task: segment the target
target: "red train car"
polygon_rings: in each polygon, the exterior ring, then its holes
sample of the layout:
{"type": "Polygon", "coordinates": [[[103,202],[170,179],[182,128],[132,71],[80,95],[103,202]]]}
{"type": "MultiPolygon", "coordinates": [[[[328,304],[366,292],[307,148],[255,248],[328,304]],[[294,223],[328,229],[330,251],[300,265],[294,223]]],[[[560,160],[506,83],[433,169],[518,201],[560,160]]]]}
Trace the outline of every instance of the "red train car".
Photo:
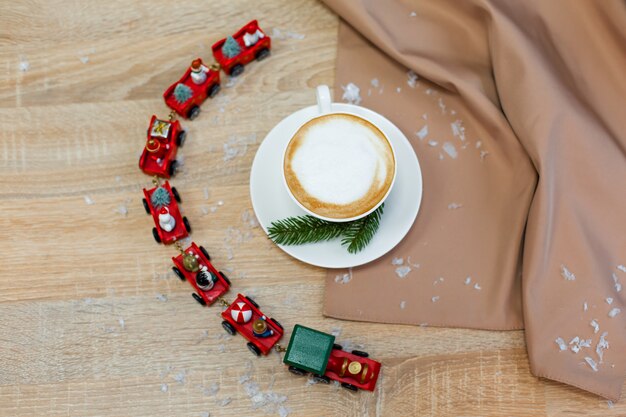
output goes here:
{"type": "Polygon", "coordinates": [[[212,304],[221,296],[229,290],[231,284],[229,279],[223,272],[219,271],[211,264],[209,254],[203,246],[198,247],[193,241],[191,246],[186,249],[179,255],[172,258],[174,265],[172,269],[177,276],[182,280],[186,280],[191,284],[195,291],[192,295],[195,300],[203,306],[212,304]]]}
{"type": "Polygon", "coordinates": [[[267,355],[280,339],[284,332],[282,325],[274,319],[266,317],[260,310],[258,304],[252,299],[241,294],[238,294],[237,298],[227,309],[222,312],[223,321],[222,325],[226,331],[232,335],[239,333],[248,340],[247,346],[252,353],[258,356],[262,355],[267,355]]]}
{"type": "Polygon", "coordinates": [[[212,47],[214,57],[226,73],[232,76],[239,76],[244,70],[244,66],[253,60],[261,60],[269,56],[271,48],[271,38],[261,30],[256,19],[247,24],[232,36],[239,48],[239,53],[234,56],[229,57],[223,53],[223,48],[226,42],[227,38],[222,39],[215,43],[212,47]],[[253,45],[247,45],[248,39],[256,40],[253,45]]]}
{"type": "Polygon", "coordinates": [[[220,91],[220,76],[219,69],[213,66],[209,67],[204,66],[203,61],[199,58],[194,60],[181,79],[177,82],[173,84],[164,92],[163,96],[167,105],[182,117],[193,120],[199,115],[201,104],[205,101],[207,97],[213,97],[220,91]]]}
{"type": "Polygon", "coordinates": [[[143,204],[147,214],[152,215],[156,227],[153,228],[153,237],[159,243],[170,244],[188,236],[191,231],[187,218],[182,216],[178,207],[180,201],[180,197],[176,189],[171,187],[166,180],[165,183],[148,190],[143,189],[144,195],[143,204]]]}
{"type": "Polygon", "coordinates": [[[154,114],[150,122],[147,133],[147,140],[139,161],[139,166],[142,171],[149,175],[154,175],[166,178],[170,178],[174,173],[177,165],[176,158],[178,147],[182,146],[186,137],[186,131],[182,129],[179,121],[175,120],[167,121],[158,119],[154,114]]]}

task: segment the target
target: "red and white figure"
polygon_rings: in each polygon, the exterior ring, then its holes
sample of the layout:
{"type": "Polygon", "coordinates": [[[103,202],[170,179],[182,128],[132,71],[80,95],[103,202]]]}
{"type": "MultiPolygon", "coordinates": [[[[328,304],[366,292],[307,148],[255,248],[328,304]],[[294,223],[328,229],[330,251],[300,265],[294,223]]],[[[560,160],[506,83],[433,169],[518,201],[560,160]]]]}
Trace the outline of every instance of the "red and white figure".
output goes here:
{"type": "Polygon", "coordinates": [[[199,59],[194,59],[191,64],[191,71],[190,75],[193,82],[197,85],[203,84],[207,78],[207,73],[209,72],[209,68],[203,65],[202,61],[199,59]]]}
{"type": "Polygon", "coordinates": [[[171,232],[176,226],[176,221],[174,217],[170,213],[168,207],[162,207],[159,212],[159,226],[167,232],[171,232]]]}
{"type": "Polygon", "coordinates": [[[243,40],[246,47],[250,47],[254,45],[261,39],[265,37],[265,34],[255,25],[250,24],[246,29],[246,33],[243,36],[243,40]]]}
{"type": "Polygon", "coordinates": [[[231,313],[232,318],[238,323],[241,324],[248,323],[252,317],[252,311],[249,305],[244,302],[237,302],[232,306],[231,313]]]}

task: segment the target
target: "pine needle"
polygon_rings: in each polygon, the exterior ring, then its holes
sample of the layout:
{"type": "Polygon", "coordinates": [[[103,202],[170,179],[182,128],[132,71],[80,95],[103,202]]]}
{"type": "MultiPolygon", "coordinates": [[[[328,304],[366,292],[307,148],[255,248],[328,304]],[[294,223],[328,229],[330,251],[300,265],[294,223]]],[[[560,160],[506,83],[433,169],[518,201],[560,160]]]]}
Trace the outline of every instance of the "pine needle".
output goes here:
{"type": "Polygon", "coordinates": [[[309,215],[292,217],[273,222],[268,229],[268,237],[277,244],[286,245],[296,245],[326,241],[342,237],[341,244],[347,247],[348,252],[354,254],[364,249],[374,236],[378,229],[383,210],[383,203],[376,211],[361,219],[355,221],[342,223],[325,221],[309,215]]]}

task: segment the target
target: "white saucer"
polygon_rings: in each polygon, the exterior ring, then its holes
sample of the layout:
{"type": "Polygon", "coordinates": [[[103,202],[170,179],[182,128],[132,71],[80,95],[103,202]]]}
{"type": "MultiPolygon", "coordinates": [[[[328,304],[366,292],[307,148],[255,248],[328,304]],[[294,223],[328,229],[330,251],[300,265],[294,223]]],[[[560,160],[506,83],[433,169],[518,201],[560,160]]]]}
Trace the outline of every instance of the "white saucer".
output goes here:
{"type": "MultiPolygon", "coordinates": [[[[356,254],[351,254],[341,245],[340,240],[310,244],[289,246],[277,245],[284,251],[295,258],[312,265],[329,268],[345,268],[358,266],[372,261],[384,255],[399,243],[410,229],[418,213],[422,196],[422,177],[419,163],[411,144],[401,131],[387,119],[377,113],[363,107],[341,103],[333,103],[331,108],[332,112],[349,112],[370,120],[384,132],[392,143],[396,152],[397,173],[396,180],[391,192],[385,201],[384,213],[381,219],[380,228],[366,248],[356,254]]],[[[282,153],[287,143],[299,127],[305,122],[318,114],[318,107],[314,105],[295,112],[284,119],[273,128],[260,145],[251,168],[250,185],[251,200],[257,218],[265,233],[271,222],[293,216],[299,216],[307,214],[293,202],[286,190],[282,177],[282,153]]]]}

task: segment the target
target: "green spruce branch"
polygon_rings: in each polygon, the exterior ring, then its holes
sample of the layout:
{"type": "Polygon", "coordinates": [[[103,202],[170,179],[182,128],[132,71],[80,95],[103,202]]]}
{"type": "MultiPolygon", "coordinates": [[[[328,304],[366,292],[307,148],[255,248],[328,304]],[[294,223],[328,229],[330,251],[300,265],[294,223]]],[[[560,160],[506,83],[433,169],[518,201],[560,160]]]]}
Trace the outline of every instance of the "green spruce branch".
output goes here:
{"type": "Polygon", "coordinates": [[[279,245],[296,245],[326,241],[342,237],[341,244],[347,247],[348,252],[354,254],[362,250],[367,246],[378,230],[384,207],[383,203],[379,208],[364,218],[349,222],[330,222],[308,215],[292,217],[273,222],[268,229],[268,237],[279,245]]]}

